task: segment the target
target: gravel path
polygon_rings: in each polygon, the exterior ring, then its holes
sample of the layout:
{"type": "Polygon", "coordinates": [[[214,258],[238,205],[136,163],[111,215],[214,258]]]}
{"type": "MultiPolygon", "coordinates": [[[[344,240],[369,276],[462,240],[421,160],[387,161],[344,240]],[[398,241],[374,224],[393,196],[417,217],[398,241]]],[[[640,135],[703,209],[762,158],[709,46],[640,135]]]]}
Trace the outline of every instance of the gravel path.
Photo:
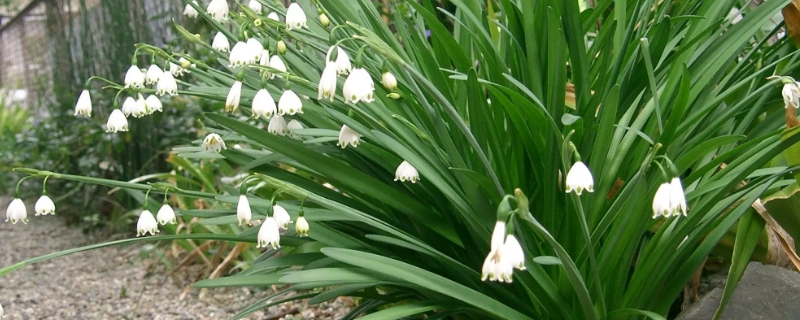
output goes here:
{"type": "MultiPolygon", "coordinates": [[[[6,311],[3,320],[30,319],[160,319],[227,319],[246,306],[269,294],[265,291],[253,293],[249,288],[216,289],[207,291],[202,299],[198,296],[201,290],[190,288],[191,282],[201,271],[194,272],[191,268],[181,270],[173,275],[160,263],[153,264],[151,259],[143,260],[140,255],[141,244],[122,247],[112,247],[70,255],[25,267],[0,278],[0,303],[6,311]],[[155,266],[151,273],[147,271],[150,266],[155,266]],[[186,292],[184,299],[178,299],[186,292]]],[[[0,222],[0,268],[26,259],[75,247],[105,241],[98,235],[86,235],[78,228],[65,227],[64,221],[57,216],[37,217],[26,225],[0,222]]],[[[350,300],[337,300],[309,307],[303,303],[274,307],[253,315],[248,319],[329,319],[340,318],[353,306],[350,300]]],[[[0,209],[4,211],[9,200],[0,198],[0,209]]]]}

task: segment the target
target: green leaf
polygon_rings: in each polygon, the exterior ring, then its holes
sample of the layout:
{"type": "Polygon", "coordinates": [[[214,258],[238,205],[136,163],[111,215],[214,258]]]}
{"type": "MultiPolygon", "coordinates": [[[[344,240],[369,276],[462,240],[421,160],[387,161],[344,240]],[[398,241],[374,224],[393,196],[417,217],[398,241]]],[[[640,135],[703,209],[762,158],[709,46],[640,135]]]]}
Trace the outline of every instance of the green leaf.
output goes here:
{"type": "Polygon", "coordinates": [[[535,263],[543,265],[561,265],[561,261],[559,258],[552,256],[537,256],[532,259],[535,263]]]}

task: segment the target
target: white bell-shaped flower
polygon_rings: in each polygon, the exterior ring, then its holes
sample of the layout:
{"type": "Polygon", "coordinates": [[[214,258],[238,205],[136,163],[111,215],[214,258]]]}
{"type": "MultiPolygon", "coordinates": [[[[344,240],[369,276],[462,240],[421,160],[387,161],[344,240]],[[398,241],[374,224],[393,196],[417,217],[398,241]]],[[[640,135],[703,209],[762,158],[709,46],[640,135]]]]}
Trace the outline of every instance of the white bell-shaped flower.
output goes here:
{"type": "MultiPolygon", "coordinates": [[[[285,64],[281,58],[277,55],[271,55],[269,63],[269,67],[278,71],[283,72],[287,72],[287,69],[285,64]]],[[[274,79],[277,75],[277,77],[281,77],[281,76],[273,72],[272,71],[269,75],[269,79],[274,79]]]]}
{"type": "Polygon", "coordinates": [[[285,119],[279,115],[274,115],[270,120],[268,126],[268,132],[275,135],[285,136],[289,133],[285,119]]]}
{"type": "Polygon", "coordinates": [[[280,22],[280,18],[278,14],[275,12],[271,12],[271,13],[267,15],[267,19],[268,18],[272,20],[280,22]]]}
{"type": "Polygon", "coordinates": [[[278,104],[278,113],[282,116],[287,114],[290,115],[294,115],[298,113],[303,114],[303,107],[302,102],[299,96],[291,90],[285,90],[279,99],[278,104]]]}
{"type": "Polygon", "coordinates": [[[230,43],[227,37],[221,32],[217,32],[212,42],[212,48],[215,50],[222,52],[226,52],[230,51],[230,43]]]}
{"type": "Polygon", "coordinates": [[[397,80],[395,76],[390,72],[384,72],[382,75],[382,84],[386,89],[390,91],[394,91],[397,87],[397,80]]]}
{"type": "Polygon", "coordinates": [[[273,208],[273,216],[276,222],[280,228],[286,230],[291,222],[291,218],[287,211],[283,207],[279,205],[275,205],[273,208]]]}
{"type": "Polygon", "coordinates": [[[496,263],[496,270],[498,273],[498,281],[508,283],[513,283],[513,272],[514,266],[509,258],[510,254],[507,252],[507,248],[505,246],[500,249],[501,255],[500,259],[496,263]]]}
{"type": "Polygon", "coordinates": [[[211,0],[207,8],[207,13],[216,21],[220,23],[225,23],[228,19],[229,12],[229,8],[228,4],[226,0],[211,0]]]}
{"type": "Polygon", "coordinates": [[[308,222],[304,216],[299,216],[295,224],[295,229],[299,237],[304,237],[308,236],[308,234],[310,227],[308,222]]]}
{"type": "Polygon", "coordinates": [[[42,195],[35,204],[34,209],[36,216],[43,215],[49,215],[47,214],[55,215],[55,205],[51,198],[46,195],[42,195]]]}
{"type": "Polygon", "coordinates": [[[137,65],[132,65],[128,70],[125,77],[124,83],[126,88],[130,88],[139,89],[144,88],[145,81],[145,77],[141,70],[137,65]]]}
{"type": "Polygon", "coordinates": [[[497,264],[494,260],[491,253],[486,258],[482,267],[481,276],[481,281],[485,281],[488,280],[493,281],[497,281],[499,273],[497,269],[497,264]]]}
{"type": "Polygon", "coordinates": [[[132,115],[137,118],[140,118],[148,114],[147,104],[146,101],[142,95],[143,94],[138,94],[138,97],[135,102],[134,106],[135,106],[133,110],[132,115]]]}
{"type": "Polygon", "coordinates": [[[239,41],[233,47],[230,51],[229,58],[229,67],[235,68],[244,66],[250,62],[250,56],[248,53],[248,46],[245,42],[239,41]]]}
{"type": "Polygon", "coordinates": [[[252,225],[251,221],[252,217],[252,213],[248,198],[244,195],[240,195],[239,200],[237,206],[237,220],[240,226],[245,225],[252,225]]]}
{"type": "Polygon", "coordinates": [[[215,133],[210,133],[204,138],[203,142],[203,146],[206,151],[211,150],[215,152],[219,152],[222,150],[226,149],[226,145],[221,136],[215,133]]]}
{"type": "Polygon", "coordinates": [[[248,7],[257,14],[262,14],[262,4],[256,0],[250,0],[248,4],[248,7]]]}
{"type": "Polygon", "coordinates": [[[794,108],[800,108],[800,84],[793,82],[791,83],[787,83],[783,85],[782,92],[782,96],[785,104],[785,108],[787,108],[791,105],[794,108]]]}
{"type": "Polygon", "coordinates": [[[499,250],[503,246],[506,236],[506,225],[505,221],[496,221],[496,223],[491,236],[490,251],[494,251],[499,250]]]}
{"type": "Polygon", "coordinates": [[[305,13],[298,3],[291,3],[287,9],[286,14],[286,21],[287,31],[295,29],[299,29],[303,27],[307,28],[307,18],[305,13]]]}
{"type": "Polygon", "coordinates": [[[566,180],[566,193],[574,192],[580,196],[584,190],[589,192],[593,192],[593,178],[591,172],[583,162],[579,161],[574,163],[567,175],[566,180]]]}
{"type": "Polygon", "coordinates": [[[122,111],[126,117],[131,116],[136,110],[136,101],[131,97],[127,97],[123,103],[122,107],[122,111]]]}
{"type": "Polygon", "coordinates": [[[176,224],[177,222],[176,216],[174,211],[172,207],[168,204],[164,203],[157,213],[156,218],[158,222],[162,225],[171,224],[176,224]]]}
{"type": "Polygon", "coordinates": [[[27,224],[28,220],[27,215],[27,210],[25,204],[20,198],[16,198],[12,200],[7,208],[6,215],[6,221],[10,221],[13,225],[20,221],[27,224]]]}
{"type": "Polygon", "coordinates": [[[503,245],[504,249],[503,254],[504,254],[503,258],[509,260],[508,262],[515,268],[519,270],[525,270],[525,256],[524,251],[521,246],[519,242],[513,234],[506,235],[505,243],[503,245]]]}
{"type": "Polygon", "coordinates": [[[237,110],[241,99],[242,83],[243,82],[236,80],[232,86],[227,96],[225,107],[225,112],[233,112],[237,110]]]}
{"type": "Polygon", "coordinates": [[[257,240],[257,248],[265,248],[268,246],[272,248],[272,249],[276,249],[280,247],[280,233],[278,225],[274,217],[267,217],[264,221],[259,230],[257,240]]]}
{"type": "Polygon", "coordinates": [[[345,81],[343,88],[343,95],[346,103],[352,103],[354,104],[360,101],[369,102],[374,102],[374,83],[368,72],[362,68],[354,68],[345,81]]]}
{"type": "Polygon", "coordinates": [[[174,96],[178,94],[178,89],[176,80],[171,72],[162,72],[159,80],[156,86],[156,94],[160,96],[167,94],[174,96]]]}
{"type": "Polygon", "coordinates": [[[260,89],[256,94],[253,100],[252,105],[252,109],[253,117],[257,119],[258,117],[270,118],[277,113],[277,107],[272,97],[266,89],[260,89]]]}
{"type": "MultiPolygon", "coordinates": [[[[199,14],[199,13],[192,5],[187,3],[184,9],[183,14],[188,17],[193,18],[197,18],[199,14]]],[[[197,1],[191,1],[196,5],[198,5],[197,1]]]]}
{"type": "Polygon", "coordinates": [[[287,129],[292,137],[297,138],[301,137],[295,132],[296,130],[300,130],[304,128],[302,124],[303,123],[301,123],[295,119],[293,119],[287,123],[287,129]]]}
{"type": "Polygon", "coordinates": [[[80,114],[87,117],[91,117],[92,105],[91,98],[90,94],[88,90],[83,90],[80,95],[77,101],[74,115],[76,116],[80,114]]]}
{"type": "Polygon", "coordinates": [[[177,64],[170,62],[169,61],[170,71],[174,77],[178,77],[183,76],[186,71],[185,69],[178,64],[177,64]]]}
{"type": "Polygon", "coordinates": [[[682,186],[681,180],[677,177],[672,179],[670,186],[670,205],[672,209],[672,216],[681,216],[679,215],[687,216],[687,207],[684,190],[682,186]]]}
{"type": "Polygon", "coordinates": [[[334,101],[337,85],[337,70],[335,62],[328,61],[322,73],[319,81],[318,90],[318,99],[328,98],[332,101],[334,101]]]}
{"type": "Polygon", "coordinates": [[[345,50],[338,46],[333,46],[329,48],[326,57],[326,61],[331,61],[331,57],[332,51],[335,47],[337,49],[337,53],[335,61],[337,72],[340,75],[346,75],[350,73],[352,69],[352,65],[349,57],[345,50]]]}
{"type": "MultiPolygon", "coordinates": [[[[266,67],[270,66],[269,65],[270,57],[269,51],[267,49],[263,49],[265,50],[262,50],[259,58],[259,65],[266,67]]],[[[263,69],[262,71],[259,72],[263,72],[263,69]]]]}
{"type": "Polygon", "coordinates": [[[119,109],[114,109],[110,115],[106,125],[106,132],[112,133],[123,132],[128,131],[128,122],[124,113],[119,109]]]}
{"type": "Polygon", "coordinates": [[[145,82],[148,86],[149,85],[157,84],[163,72],[161,68],[155,64],[151,64],[148,68],[146,73],[145,76],[145,82]]]}
{"type": "Polygon", "coordinates": [[[264,49],[261,42],[254,38],[251,38],[246,41],[248,56],[248,63],[253,64],[258,63],[261,57],[261,54],[264,49]]]}
{"type": "Polygon", "coordinates": [[[145,101],[145,102],[147,109],[148,114],[152,114],[155,112],[161,112],[163,111],[163,107],[162,103],[159,98],[155,95],[149,95],[145,101]]]}
{"type": "Polygon", "coordinates": [[[671,198],[671,192],[672,188],[670,183],[664,183],[660,185],[655,194],[652,206],[653,212],[653,219],[660,217],[658,216],[670,217],[672,209],[670,204],[671,198]]]}
{"type": "Polygon", "coordinates": [[[354,146],[352,147],[357,147],[360,143],[361,135],[357,132],[344,124],[340,130],[339,137],[337,145],[344,149],[348,144],[354,146]]]}
{"type": "Polygon", "coordinates": [[[419,180],[419,176],[418,172],[411,164],[404,160],[397,168],[394,181],[398,181],[404,182],[408,181],[414,183],[415,183],[419,180]]]}
{"type": "Polygon", "coordinates": [[[154,235],[160,232],[158,229],[158,223],[155,218],[151,212],[147,210],[143,210],[140,215],[137,224],[137,236],[145,236],[148,232],[150,235],[154,235]]]}

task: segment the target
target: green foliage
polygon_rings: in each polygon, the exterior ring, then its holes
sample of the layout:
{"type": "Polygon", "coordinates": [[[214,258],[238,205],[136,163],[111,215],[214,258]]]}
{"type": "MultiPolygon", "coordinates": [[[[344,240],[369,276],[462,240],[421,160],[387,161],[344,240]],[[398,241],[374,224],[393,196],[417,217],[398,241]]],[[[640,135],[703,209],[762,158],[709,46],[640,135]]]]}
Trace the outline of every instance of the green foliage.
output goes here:
{"type": "MultiPolygon", "coordinates": [[[[368,0],[330,0],[323,3],[300,1],[308,14],[320,9],[330,18],[332,27],[325,29],[309,14],[309,29],[285,31],[285,26],[241,8],[245,14],[232,13],[233,27],[213,22],[200,6],[201,17],[233,39],[245,29],[271,47],[280,39],[289,43],[284,59],[290,72],[263,83],[275,99],[288,86],[303,97],[303,113],[292,117],[305,125],[288,137],[266,133],[269,120],[250,118],[251,103],[262,82],[257,64],[243,68],[243,105],[232,115],[221,111],[221,102],[203,117],[208,131],[220,134],[229,147],[218,154],[200,146],[201,140],[173,150],[176,155],[221,167],[226,174],[238,168],[256,178],[219,186],[208,171],[193,177],[194,183],[175,185],[128,183],[25,169],[28,174],[124,188],[140,193],[149,190],[217,203],[207,207],[185,207],[183,217],[203,217],[205,226],[228,225],[237,235],[227,241],[255,242],[259,227],[238,229],[234,207],[241,192],[248,193],[254,219],[262,219],[272,211],[271,194],[276,190],[284,192],[276,201],[296,218],[302,207],[311,226],[308,239],[287,231],[281,238],[281,249],[268,249],[240,274],[197,282],[199,288],[282,285],[309,294],[271,297],[241,311],[237,319],[278,302],[312,297],[316,303],[342,295],[362,298],[352,317],[365,313],[375,318],[426,315],[433,318],[560,319],[665,319],[690,277],[732,228],[738,226],[733,254],[732,283],[743,270],[764,225],[749,207],[758,199],[794,182],[790,167],[775,159],[800,139],[800,134],[780,138],[785,125],[780,80],[771,75],[790,75],[799,67],[792,43],[774,37],[780,25],[765,33],[761,29],[789,0],[768,1],[744,12],[744,19],[734,25],[725,16],[737,0],[676,2],[603,0],[582,11],[577,1],[454,0],[454,11],[434,7],[434,1],[402,1],[383,17],[368,0]],[[375,85],[375,102],[350,104],[315,98],[328,47],[338,41],[348,54],[376,80],[385,66],[399,79],[397,93],[375,85]],[[489,252],[490,234],[503,199],[513,199],[511,222],[527,256],[526,270],[516,272],[513,283],[482,282],[480,269],[489,252]],[[690,210],[688,216],[653,220],[651,207],[656,189],[675,175],[683,181],[690,210]],[[593,193],[565,193],[564,179],[576,156],[588,165],[595,178],[593,193]],[[360,146],[339,148],[333,144],[343,123],[362,135],[360,146]],[[419,171],[421,182],[398,182],[392,174],[402,161],[407,161],[419,171]]],[[[216,64],[206,56],[195,58],[194,81],[184,82],[182,94],[223,102],[240,69],[228,68],[223,54],[216,64]]],[[[180,54],[142,45],[139,49],[176,61],[180,54]]],[[[183,39],[207,50],[209,45],[187,28],[183,39]]],[[[271,10],[286,11],[272,2],[263,2],[271,10]]]]}

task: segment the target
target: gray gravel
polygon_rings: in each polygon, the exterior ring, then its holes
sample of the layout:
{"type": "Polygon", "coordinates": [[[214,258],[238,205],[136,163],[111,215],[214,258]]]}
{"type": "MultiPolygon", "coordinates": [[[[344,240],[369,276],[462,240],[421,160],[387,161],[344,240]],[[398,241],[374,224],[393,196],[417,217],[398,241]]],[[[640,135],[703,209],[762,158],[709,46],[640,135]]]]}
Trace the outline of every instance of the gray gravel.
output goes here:
{"type": "MultiPolygon", "coordinates": [[[[257,292],[249,288],[209,289],[201,298],[199,289],[191,288],[191,282],[202,273],[201,269],[190,267],[182,269],[172,275],[163,265],[140,257],[141,244],[122,247],[114,247],[79,253],[24,267],[0,278],[0,302],[6,313],[4,320],[29,319],[227,319],[243,308],[270,293],[265,291],[257,292]]],[[[57,216],[33,217],[27,225],[0,222],[0,268],[29,258],[106,240],[100,235],[84,235],[79,228],[65,227],[64,221],[57,216]]],[[[253,315],[248,319],[339,319],[353,307],[352,299],[340,299],[310,307],[303,302],[275,307],[253,315]]],[[[4,213],[9,199],[0,198],[0,210],[4,213]]]]}

